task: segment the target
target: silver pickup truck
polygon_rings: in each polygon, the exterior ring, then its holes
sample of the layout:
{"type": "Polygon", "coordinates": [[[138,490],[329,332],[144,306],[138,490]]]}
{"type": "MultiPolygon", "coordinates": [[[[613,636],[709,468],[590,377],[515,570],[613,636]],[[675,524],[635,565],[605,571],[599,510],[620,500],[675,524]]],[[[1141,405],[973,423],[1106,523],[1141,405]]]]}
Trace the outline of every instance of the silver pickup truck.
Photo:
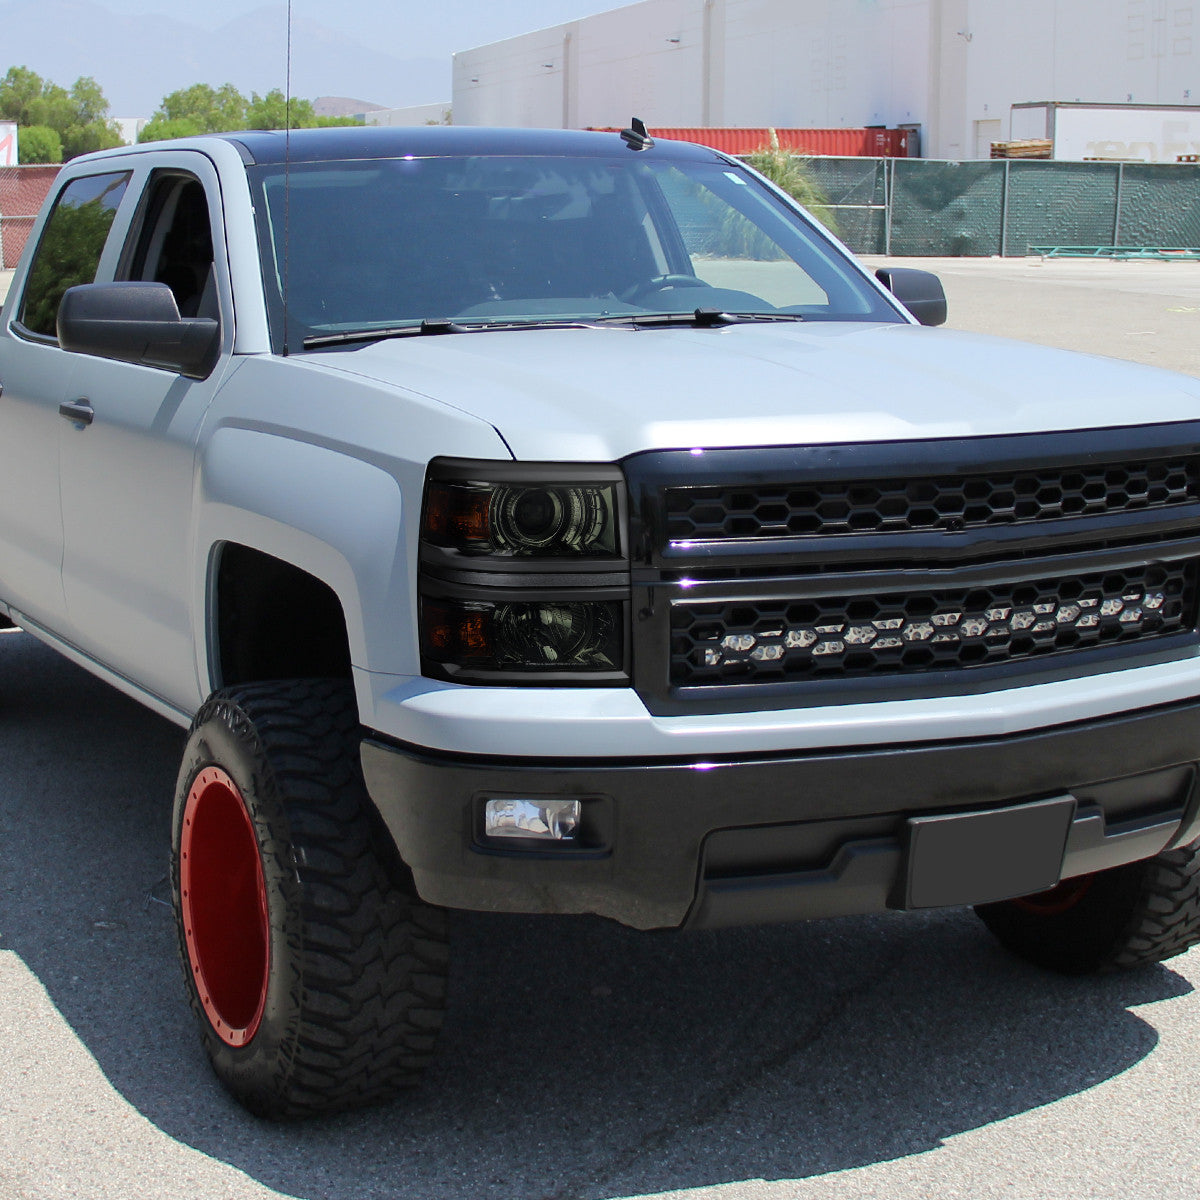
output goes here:
{"type": "Polygon", "coordinates": [[[696,146],[653,140],[638,124],[623,134],[424,128],[229,134],[107,152],[71,161],[46,203],[0,317],[0,614],[190,732],[174,800],[172,874],[184,977],[204,1042],[221,1082],[254,1113],[283,1118],[379,1100],[413,1080],[434,1049],[444,999],[448,909],[600,914],[639,929],[689,928],[970,904],[1006,947],[1052,969],[1085,972],[1159,961],[1200,940],[1196,839],[1200,833],[1200,382],[1155,370],[940,330],[946,300],[935,277],[907,269],[870,274],[791,200],[733,158],[696,146]]]}

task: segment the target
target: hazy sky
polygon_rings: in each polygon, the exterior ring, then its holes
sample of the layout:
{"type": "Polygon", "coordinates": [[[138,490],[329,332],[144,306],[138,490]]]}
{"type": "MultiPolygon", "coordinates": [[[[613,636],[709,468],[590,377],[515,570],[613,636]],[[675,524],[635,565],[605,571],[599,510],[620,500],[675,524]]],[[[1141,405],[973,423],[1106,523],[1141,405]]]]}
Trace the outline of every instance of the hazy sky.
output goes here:
{"type": "MultiPolygon", "coordinates": [[[[284,86],[286,75],[286,0],[0,0],[0,76],[10,66],[23,65],[64,86],[85,74],[97,79],[117,117],[149,116],[165,94],[199,81],[217,86],[230,81],[246,95],[284,86]]],[[[451,100],[451,54],[622,6],[617,0],[327,0],[292,0],[293,29],[292,92],[300,97],[341,96],[388,107],[441,103],[451,100]]]]}
{"type": "MultiPolygon", "coordinates": [[[[391,52],[407,57],[440,56],[622,6],[622,0],[459,0],[336,0],[293,0],[293,19],[306,18],[328,25],[373,44],[377,38],[388,43],[391,52]]],[[[161,13],[213,28],[257,6],[244,0],[206,0],[198,5],[194,0],[101,0],[109,9],[123,14],[161,13]]]]}

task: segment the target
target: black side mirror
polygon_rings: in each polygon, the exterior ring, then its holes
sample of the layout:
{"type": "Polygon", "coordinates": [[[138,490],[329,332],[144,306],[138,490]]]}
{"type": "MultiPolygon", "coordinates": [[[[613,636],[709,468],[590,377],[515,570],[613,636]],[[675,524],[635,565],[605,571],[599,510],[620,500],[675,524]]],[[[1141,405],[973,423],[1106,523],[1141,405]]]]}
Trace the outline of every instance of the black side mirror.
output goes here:
{"type": "Polygon", "coordinates": [[[944,290],[939,278],[931,272],[909,268],[886,267],[876,270],[876,276],[895,297],[922,325],[935,326],[943,324],[947,318],[947,304],[944,290]]]}
{"type": "Polygon", "coordinates": [[[60,305],[56,324],[60,346],[69,351],[170,370],[200,379],[211,373],[219,352],[219,322],[208,318],[181,318],[173,293],[164,283],[121,282],[109,284],[77,285],[66,290],[60,305]]]}

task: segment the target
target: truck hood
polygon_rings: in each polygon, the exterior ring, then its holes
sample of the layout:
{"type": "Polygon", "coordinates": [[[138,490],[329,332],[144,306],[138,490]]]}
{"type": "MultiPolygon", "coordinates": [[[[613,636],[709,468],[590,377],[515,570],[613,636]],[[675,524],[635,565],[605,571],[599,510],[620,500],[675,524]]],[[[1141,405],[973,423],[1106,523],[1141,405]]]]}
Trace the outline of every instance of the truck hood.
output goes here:
{"type": "Polygon", "coordinates": [[[519,460],[611,461],[641,450],[803,444],[986,436],[1189,420],[1200,417],[1200,380],[1148,367],[979,335],[898,324],[816,323],[717,327],[537,329],[404,338],[308,356],[325,366],[428,397],[491,423],[519,460]]]}

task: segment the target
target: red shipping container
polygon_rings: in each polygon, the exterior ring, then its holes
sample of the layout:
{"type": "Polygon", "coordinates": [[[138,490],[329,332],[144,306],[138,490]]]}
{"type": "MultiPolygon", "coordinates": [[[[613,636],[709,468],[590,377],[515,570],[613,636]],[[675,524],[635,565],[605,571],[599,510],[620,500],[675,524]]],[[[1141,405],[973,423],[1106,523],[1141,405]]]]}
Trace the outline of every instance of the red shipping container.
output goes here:
{"type": "MultiPolygon", "coordinates": [[[[910,130],[874,128],[802,129],[778,128],[774,131],[781,149],[804,155],[887,157],[904,157],[908,155],[910,130]]],[[[747,155],[770,145],[772,131],[768,128],[671,128],[655,127],[649,130],[653,137],[699,143],[732,155],[747,155]]],[[[618,132],[610,128],[605,132],[618,132]]]]}

